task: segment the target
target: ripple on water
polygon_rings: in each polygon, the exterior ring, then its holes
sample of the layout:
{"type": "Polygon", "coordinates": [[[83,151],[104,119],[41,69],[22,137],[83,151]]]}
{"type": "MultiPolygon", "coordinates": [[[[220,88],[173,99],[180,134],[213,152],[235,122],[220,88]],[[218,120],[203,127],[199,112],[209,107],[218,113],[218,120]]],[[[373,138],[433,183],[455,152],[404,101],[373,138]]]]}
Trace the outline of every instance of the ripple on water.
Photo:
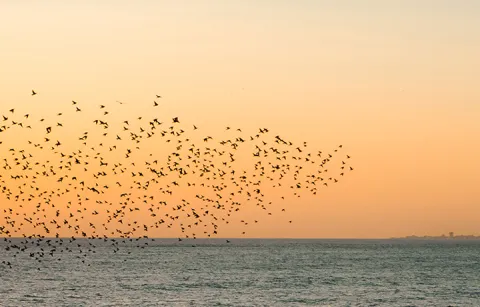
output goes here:
{"type": "MultiPolygon", "coordinates": [[[[156,245],[143,249],[131,249],[131,255],[113,255],[109,248],[100,246],[90,262],[90,267],[83,265],[73,256],[64,258],[60,261],[44,259],[40,272],[28,258],[18,257],[12,269],[0,268],[2,275],[0,291],[0,306],[233,306],[448,306],[480,306],[480,266],[476,265],[480,251],[480,242],[457,246],[437,244],[398,244],[393,241],[387,244],[382,244],[359,241],[347,243],[326,241],[279,240],[271,241],[234,241],[227,246],[216,241],[203,246],[200,239],[194,248],[175,245],[156,245]]],[[[5,259],[10,256],[0,248],[0,258],[5,259]]]]}

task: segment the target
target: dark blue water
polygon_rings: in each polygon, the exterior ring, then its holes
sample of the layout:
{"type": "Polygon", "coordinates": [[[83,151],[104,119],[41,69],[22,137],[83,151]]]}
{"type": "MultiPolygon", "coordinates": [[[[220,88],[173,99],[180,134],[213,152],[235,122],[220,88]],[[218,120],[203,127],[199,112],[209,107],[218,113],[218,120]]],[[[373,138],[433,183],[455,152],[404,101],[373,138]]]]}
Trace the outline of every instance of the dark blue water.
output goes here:
{"type": "Polygon", "coordinates": [[[196,240],[178,242],[174,240],[157,240],[140,249],[133,244],[121,246],[117,253],[113,253],[113,247],[104,242],[95,242],[95,254],[91,250],[86,257],[75,251],[41,257],[41,262],[36,262],[25,252],[13,257],[13,251],[5,251],[5,242],[0,247],[0,258],[11,262],[12,268],[0,264],[0,306],[364,306],[480,306],[480,241],[445,240],[441,241],[361,240],[262,240],[232,239],[230,244],[223,240],[196,240]]]}

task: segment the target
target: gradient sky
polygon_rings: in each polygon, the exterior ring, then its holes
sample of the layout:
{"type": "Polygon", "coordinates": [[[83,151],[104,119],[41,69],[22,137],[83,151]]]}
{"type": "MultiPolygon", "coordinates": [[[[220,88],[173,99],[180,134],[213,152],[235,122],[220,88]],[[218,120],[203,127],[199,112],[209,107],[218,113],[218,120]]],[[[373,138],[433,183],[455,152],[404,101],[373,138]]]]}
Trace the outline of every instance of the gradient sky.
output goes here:
{"type": "MultiPolygon", "coordinates": [[[[312,148],[329,149],[341,144],[352,157],[355,170],[339,184],[324,190],[319,197],[296,200],[288,205],[293,224],[286,223],[287,219],[273,216],[250,228],[248,237],[300,237],[357,238],[403,236],[413,234],[439,235],[450,231],[480,235],[480,191],[478,187],[480,170],[480,20],[480,1],[474,1],[166,1],[117,1],[3,1],[0,5],[0,114],[12,107],[33,113],[61,109],[73,99],[88,107],[120,100],[129,104],[117,112],[145,114],[155,94],[163,95],[160,116],[177,116],[208,131],[221,131],[226,125],[252,129],[263,127],[297,142],[307,141],[312,148]],[[29,95],[32,88],[39,93],[35,100],[29,95]]],[[[223,236],[237,236],[234,224],[226,228],[223,236]]]]}

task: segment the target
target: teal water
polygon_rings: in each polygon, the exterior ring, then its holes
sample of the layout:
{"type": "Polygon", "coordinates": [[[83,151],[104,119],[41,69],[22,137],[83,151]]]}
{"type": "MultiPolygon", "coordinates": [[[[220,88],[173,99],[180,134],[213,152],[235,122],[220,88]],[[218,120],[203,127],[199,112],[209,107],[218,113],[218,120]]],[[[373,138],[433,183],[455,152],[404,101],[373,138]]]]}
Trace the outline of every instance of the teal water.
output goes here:
{"type": "Polygon", "coordinates": [[[14,257],[13,250],[5,251],[5,243],[0,244],[0,258],[11,262],[11,268],[0,263],[0,306],[480,306],[480,241],[338,240],[264,240],[232,239],[229,244],[224,240],[183,240],[158,239],[154,242],[120,244],[120,250],[115,253],[110,245],[102,241],[94,242],[95,247],[84,258],[78,250],[67,251],[42,257],[41,262],[37,262],[25,251],[14,257]]]}

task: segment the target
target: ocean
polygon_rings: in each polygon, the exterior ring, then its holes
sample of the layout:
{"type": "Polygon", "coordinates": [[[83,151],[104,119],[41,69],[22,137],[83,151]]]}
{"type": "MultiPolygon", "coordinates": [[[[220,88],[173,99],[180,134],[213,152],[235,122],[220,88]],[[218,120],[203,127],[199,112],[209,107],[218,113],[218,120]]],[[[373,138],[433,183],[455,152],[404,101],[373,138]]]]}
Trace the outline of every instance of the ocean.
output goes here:
{"type": "MultiPolygon", "coordinates": [[[[9,260],[11,267],[0,264],[0,306],[289,306],[480,306],[480,240],[364,240],[230,239],[230,244],[224,239],[205,239],[189,240],[158,239],[152,241],[121,243],[117,252],[108,242],[95,240],[94,246],[85,258],[77,249],[43,257],[39,263],[26,252],[19,253],[15,258],[13,250],[5,251],[5,242],[0,244],[0,260],[9,260]]],[[[80,245],[88,246],[86,241],[80,245]]]]}

